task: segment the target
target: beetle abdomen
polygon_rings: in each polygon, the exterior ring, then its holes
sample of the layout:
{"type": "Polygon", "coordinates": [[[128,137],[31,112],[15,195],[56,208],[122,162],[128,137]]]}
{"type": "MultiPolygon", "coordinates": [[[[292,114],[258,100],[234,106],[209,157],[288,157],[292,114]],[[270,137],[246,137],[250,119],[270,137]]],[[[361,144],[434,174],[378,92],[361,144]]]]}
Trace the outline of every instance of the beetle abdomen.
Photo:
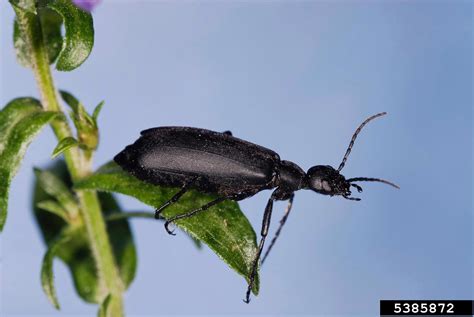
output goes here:
{"type": "Polygon", "coordinates": [[[128,146],[115,157],[115,161],[125,169],[140,179],[154,184],[168,186],[180,186],[191,177],[198,179],[193,187],[204,192],[214,192],[220,194],[238,194],[232,192],[232,188],[240,188],[246,190],[251,190],[256,187],[263,189],[271,187],[279,162],[279,156],[274,152],[265,148],[229,135],[202,129],[181,127],[162,127],[143,131],[141,137],[133,144],[128,146]]]}

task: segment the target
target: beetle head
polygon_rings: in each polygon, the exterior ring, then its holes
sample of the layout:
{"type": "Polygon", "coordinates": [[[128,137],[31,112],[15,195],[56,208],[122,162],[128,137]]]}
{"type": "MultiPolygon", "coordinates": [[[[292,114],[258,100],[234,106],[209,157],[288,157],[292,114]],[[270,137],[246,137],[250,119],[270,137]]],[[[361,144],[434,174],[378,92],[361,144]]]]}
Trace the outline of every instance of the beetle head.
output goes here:
{"type": "Polygon", "coordinates": [[[398,188],[398,186],[388,181],[382,179],[376,178],[361,177],[346,179],[340,172],[344,167],[349,156],[355,141],[362,128],[370,121],[387,113],[383,112],[372,116],[365,120],[357,129],[353,135],[342,161],[337,170],[328,165],[320,165],[311,167],[306,174],[306,187],[321,194],[333,196],[334,195],[340,195],[349,200],[360,200],[360,198],[351,197],[351,192],[350,187],[356,188],[359,193],[362,192],[362,188],[353,182],[365,181],[380,182],[398,188]]]}
{"type": "Polygon", "coordinates": [[[328,165],[317,165],[319,166],[314,166],[309,169],[306,175],[307,179],[307,187],[321,194],[333,196],[334,195],[351,196],[350,184],[345,178],[339,171],[328,165]]]}

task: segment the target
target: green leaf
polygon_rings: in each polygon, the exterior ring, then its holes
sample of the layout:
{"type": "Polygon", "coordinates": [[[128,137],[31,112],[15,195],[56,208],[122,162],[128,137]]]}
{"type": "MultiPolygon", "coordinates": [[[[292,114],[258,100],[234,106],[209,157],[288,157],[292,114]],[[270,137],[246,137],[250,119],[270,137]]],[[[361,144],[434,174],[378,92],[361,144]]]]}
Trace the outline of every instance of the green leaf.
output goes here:
{"type": "Polygon", "coordinates": [[[54,259],[60,249],[71,237],[66,231],[57,236],[59,237],[51,242],[47,251],[43,259],[41,273],[41,281],[43,289],[48,298],[53,305],[56,309],[60,309],[60,306],[57,297],[54,285],[53,262],[54,259]]]}
{"type": "MultiPolygon", "coordinates": [[[[257,249],[255,233],[251,225],[239,208],[237,203],[232,201],[226,201],[211,208],[207,211],[190,218],[177,221],[176,225],[195,238],[200,240],[206,244],[223,260],[233,269],[247,279],[249,275],[257,249]]],[[[143,202],[156,208],[160,206],[177,192],[177,188],[168,188],[156,186],[139,180],[121,169],[117,164],[111,162],[101,167],[96,173],[74,185],[79,189],[87,189],[121,193],[134,197],[143,202]]],[[[216,197],[193,191],[189,191],[180,200],[163,211],[163,216],[167,218],[189,211],[205,204],[216,197]]],[[[258,294],[259,282],[258,275],[253,292],[258,294]]]]}
{"type": "Polygon", "coordinates": [[[36,7],[35,0],[9,0],[9,1],[15,9],[20,9],[27,12],[34,14],[36,14],[36,7]]]}
{"type": "Polygon", "coordinates": [[[70,71],[80,66],[88,57],[92,50],[94,42],[94,35],[93,20],[91,14],[84,11],[78,8],[69,0],[47,0],[46,3],[46,7],[56,12],[62,17],[65,28],[65,33],[62,45],[62,48],[57,59],[56,68],[61,71],[70,71]]]}
{"type": "Polygon", "coordinates": [[[17,20],[15,18],[14,22],[14,26],[13,37],[15,51],[17,59],[20,65],[27,67],[32,68],[31,57],[29,47],[19,27],[17,20]]]}
{"type": "Polygon", "coordinates": [[[93,112],[92,117],[96,125],[97,125],[97,120],[101,110],[102,110],[102,108],[105,103],[104,101],[101,101],[95,108],[93,112]]]}
{"type": "Polygon", "coordinates": [[[17,14],[28,17],[28,25],[26,26],[36,42],[31,45],[27,40],[28,37],[21,31],[16,18],[14,24],[13,39],[17,57],[20,64],[27,67],[33,67],[31,59],[33,52],[40,43],[44,42],[48,55],[49,62],[52,64],[57,60],[56,69],[64,71],[69,71],[74,69],[81,65],[88,57],[93,47],[94,35],[92,16],[88,13],[79,9],[69,0],[39,0],[37,4],[31,0],[10,0],[17,14]],[[61,30],[64,21],[65,29],[65,36],[63,37],[61,30]]]}
{"type": "Polygon", "coordinates": [[[60,91],[61,96],[63,99],[70,107],[73,110],[71,114],[71,118],[76,128],[80,146],[86,149],[93,150],[97,148],[98,143],[99,139],[98,128],[95,119],[89,115],[82,104],[78,99],[68,92],[64,91],[60,91]]]}
{"type": "Polygon", "coordinates": [[[70,93],[66,91],[62,90],[59,91],[61,97],[66,103],[73,111],[75,113],[77,113],[79,108],[80,104],[79,100],[70,93]]]}
{"type": "Polygon", "coordinates": [[[112,295],[112,294],[108,294],[102,302],[99,309],[97,317],[114,317],[118,314],[117,313],[113,313],[122,310],[122,302],[121,298],[112,295]]]}
{"type": "Polygon", "coordinates": [[[42,128],[57,116],[57,113],[43,111],[40,104],[36,99],[28,98],[19,98],[10,102],[4,109],[0,111],[0,231],[2,230],[6,219],[8,200],[8,190],[12,179],[16,173],[19,167],[28,146],[31,142],[36,134],[38,134],[42,128]]]}
{"type": "Polygon", "coordinates": [[[16,14],[16,17],[14,21],[13,36],[13,42],[18,62],[23,66],[33,68],[33,52],[42,44],[42,36],[41,29],[38,17],[36,13],[35,0],[9,0],[16,14]],[[22,25],[19,24],[18,20],[22,21],[22,25]]]}
{"type": "Polygon", "coordinates": [[[79,143],[75,138],[71,137],[68,137],[61,140],[53,151],[52,156],[53,159],[68,149],[72,147],[80,145],[79,144],[79,143]]]}
{"type": "MultiPolygon", "coordinates": [[[[62,98],[66,103],[72,110],[72,114],[71,119],[75,122],[76,128],[81,129],[81,126],[86,126],[93,127],[95,126],[95,122],[94,118],[89,115],[85,109],[83,104],[72,94],[64,90],[60,90],[59,92],[62,98]]],[[[98,115],[98,113],[104,102],[101,102],[94,111],[94,115],[98,115]]]]}
{"type": "Polygon", "coordinates": [[[69,216],[67,212],[60,204],[53,200],[45,200],[38,203],[37,206],[39,208],[49,212],[58,216],[66,222],[70,222],[69,216]]]}
{"type": "Polygon", "coordinates": [[[37,11],[40,19],[43,37],[48,54],[49,63],[52,64],[55,62],[61,51],[63,44],[63,37],[61,33],[62,21],[62,17],[56,11],[46,8],[41,8],[37,11]]]}
{"type": "Polygon", "coordinates": [[[199,240],[191,236],[192,241],[194,245],[197,249],[202,249],[202,242],[199,240]]]}
{"type": "Polygon", "coordinates": [[[39,186],[49,195],[54,198],[67,213],[69,219],[76,219],[79,214],[79,206],[77,201],[73,194],[64,182],[53,173],[49,171],[43,171],[39,169],[35,168],[34,172],[39,186]]]}
{"type": "Polygon", "coordinates": [[[108,315],[109,307],[112,300],[112,296],[110,293],[104,300],[101,304],[98,313],[98,317],[107,317],[108,315]]]}
{"type": "MultiPolygon", "coordinates": [[[[99,284],[86,230],[80,222],[70,234],[71,237],[65,245],[58,250],[57,255],[67,266],[71,272],[76,290],[83,300],[94,303],[101,303],[106,295],[105,290],[105,285],[99,284]]],[[[131,230],[126,219],[108,222],[107,229],[115,257],[124,285],[129,286],[133,280],[136,270],[137,258],[131,230]]],[[[37,179],[35,185],[33,204],[34,214],[46,243],[49,247],[65,229],[68,228],[68,224],[55,215],[41,208],[41,204],[46,201],[59,201],[57,197],[45,191],[37,179]]],[[[52,174],[70,189],[71,181],[64,162],[60,160],[46,170],[52,174]]],[[[99,198],[104,215],[120,213],[120,208],[112,195],[107,193],[100,193],[99,198]]]]}
{"type": "MultiPolygon", "coordinates": [[[[46,47],[50,64],[54,63],[54,62],[62,48],[62,37],[61,32],[62,18],[56,12],[49,9],[44,9],[40,10],[38,15],[32,13],[21,9],[17,8],[17,14],[27,15],[30,24],[36,26],[35,28],[31,30],[37,39],[41,39],[41,33],[46,47]],[[42,34],[39,30],[38,17],[41,24],[42,34]]],[[[33,68],[31,48],[27,40],[27,36],[20,29],[17,19],[15,18],[14,22],[13,41],[18,62],[23,66],[33,68]]]]}

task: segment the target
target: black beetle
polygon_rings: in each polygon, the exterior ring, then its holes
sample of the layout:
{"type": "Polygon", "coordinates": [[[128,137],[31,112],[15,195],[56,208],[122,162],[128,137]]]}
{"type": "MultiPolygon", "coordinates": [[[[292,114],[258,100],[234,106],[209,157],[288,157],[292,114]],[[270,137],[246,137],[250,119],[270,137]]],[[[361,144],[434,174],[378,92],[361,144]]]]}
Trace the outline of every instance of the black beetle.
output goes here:
{"type": "Polygon", "coordinates": [[[281,160],[278,154],[273,151],[258,145],[233,137],[229,131],[221,133],[203,129],[184,127],[159,127],[142,131],[141,136],[134,144],[130,145],[113,158],[121,167],[139,179],[159,186],[181,187],[181,189],[162,206],[156,210],[155,217],[159,218],[161,213],[166,207],[175,202],[190,188],[206,193],[218,194],[218,198],[194,210],[169,218],[165,223],[165,228],[168,233],[173,234],[167,226],[174,221],[190,217],[228,199],[237,201],[254,195],[262,190],[275,188],[266,206],[263,218],[259,248],[254,260],[245,300],[248,303],[256,272],[270,224],[273,204],[274,200],[288,200],[289,204],[273,239],[262,260],[263,262],[274,244],[290,212],[295,191],[302,189],[310,189],[318,193],[331,196],[338,195],[350,200],[361,200],[351,196],[351,186],[362,192],[362,188],[353,182],[364,181],[381,182],[399,188],[397,185],[383,179],[362,177],[346,179],[340,172],[343,168],[360,131],[370,121],[387,113],[383,112],[369,117],[356,130],[341,163],[337,170],[328,165],[319,165],[310,168],[307,173],[293,162],[281,160]]]}

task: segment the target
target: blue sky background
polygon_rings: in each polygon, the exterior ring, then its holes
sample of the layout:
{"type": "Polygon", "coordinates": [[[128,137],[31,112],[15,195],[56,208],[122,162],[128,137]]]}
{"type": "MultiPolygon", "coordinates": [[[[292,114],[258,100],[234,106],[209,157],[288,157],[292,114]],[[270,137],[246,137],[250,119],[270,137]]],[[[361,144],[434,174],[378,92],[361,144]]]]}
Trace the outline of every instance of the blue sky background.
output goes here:
{"type": "MultiPolygon", "coordinates": [[[[183,233],[171,238],[157,222],[133,219],[132,223],[139,259],[137,277],[124,298],[129,316],[210,314],[253,315],[260,314],[305,315],[377,315],[379,299],[473,299],[472,112],[472,3],[460,1],[106,1],[94,11],[96,42],[92,55],[82,67],[71,73],[54,73],[57,86],[75,93],[90,109],[102,100],[107,101],[100,119],[101,143],[96,159],[97,167],[137,138],[141,129],[165,125],[182,125],[232,131],[234,135],[276,150],[282,158],[294,161],[305,169],[318,164],[338,165],[356,126],[368,116],[385,110],[390,114],[370,124],[361,134],[343,173],[348,177],[363,176],[382,177],[400,184],[401,191],[379,184],[364,183],[361,203],[326,197],[305,190],[296,194],[294,209],[278,243],[261,272],[261,295],[248,305],[241,303],[247,285],[207,248],[198,251],[183,233]]],[[[43,294],[39,277],[40,265],[45,249],[30,211],[32,167],[46,164],[56,142],[47,128],[30,147],[20,170],[12,185],[8,219],[1,240],[0,309],[2,316],[37,315],[95,315],[97,307],[83,303],[75,293],[66,266],[55,261],[56,283],[62,310],[56,313],[43,294]]],[[[5,1],[0,4],[1,28],[1,105],[18,96],[38,95],[31,72],[17,65],[12,48],[12,11],[5,1]]],[[[241,203],[241,207],[258,230],[269,190],[241,203]]],[[[132,198],[119,197],[126,210],[147,209],[132,198]]],[[[282,214],[285,203],[275,205],[273,230],[282,214]]]]}

